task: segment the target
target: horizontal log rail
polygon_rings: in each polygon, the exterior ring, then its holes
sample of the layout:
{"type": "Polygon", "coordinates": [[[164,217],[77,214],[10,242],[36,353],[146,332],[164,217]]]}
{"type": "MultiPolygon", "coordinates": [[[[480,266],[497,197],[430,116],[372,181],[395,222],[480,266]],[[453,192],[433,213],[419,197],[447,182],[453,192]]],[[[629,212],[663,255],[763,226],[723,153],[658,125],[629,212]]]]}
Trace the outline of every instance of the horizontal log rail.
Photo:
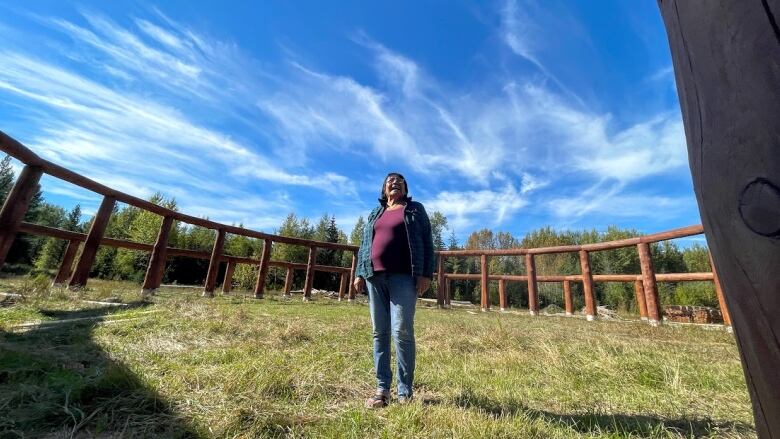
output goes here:
{"type": "MultiPolygon", "coordinates": [[[[166,257],[178,256],[210,260],[204,295],[212,296],[219,263],[228,263],[223,293],[229,293],[235,264],[259,265],[254,297],[263,298],[264,278],[269,267],[286,268],[285,295],[290,291],[293,270],[305,270],[304,299],[310,298],[314,271],[341,274],[339,298],[349,289],[349,299],[354,298],[354,281],[358,246],[280,236],[220,223],[174,211],[128,194],[115,190],[40,157],[17,141],[0,131],[0,149],[26,165],[10,196],[0,212],[0,267],[4,263],[6,252],[2,251],[18,232],[53,237],[69,241],[69,246],[55,281],[62,282],[70,276],[69,287],[78,287],[85,284],[97,245],[152,252],[143,291],[152,293],[160,284],[166,257]],[[86,234],[22,222],[21,218],[27,209],[31,191],[42,172],[104,196],[103,203],[90,231],[86,234]],[[160,215],[164,220],[155,245],[103,236],[110,211],[117,201],[160,215]],[[167,234],[172,220],[215,230],[215,243],[211,252],[167,247],[167,234]],[[258,259],[227,255],[222,252],[227,233],[264,240],[264,258],[258,259]],[[270,248],[275,243],[303,246],[309,249],[308,261],[304,263],[269,260],[270,248]],[[321,249],[352,251],[352,267],[315,265],[317,252],[321,249]],[[85,249],[75,268],[71,267],[78,245],[83,242],[85,249]]],[[[443,307],[449,306],[451,282],[457,280],[480,281],[482,310],[490,308],[488,282],[498,280],[501,309],[505,308],[507,303],[505,283],[509,281],[527,282],[529,287],[529,305],[532,316],[538,313],[537,282],[562,282],[569,295],[565,299],[568,314],[571,301],[570,282],[582,282],[586,305],[586,318],[595,319],[596,301],[593,286],[595,282],[633,282],[641,316],[652,324],[658,324],[661,318],[656,282],[714,281],[720,304],[724,303],[717,276],[713,273],[655,273],[648,244],[702,234],[704,230],[700,224],[686,227],[627,239],[595,243],[534,248],[443,250],[435,252],[437,256],[438,304],[443,307]],[[636,246],[640,258],[642,274],[592,274],[590,267],[590,252],[619,249],[636,246]],[[577,252],[582,274],[570,275],[537,275],[535,267],[535,255],[577,252]],[[527,272],[523,275],[489,273],[489,259],[496,256],[524,256],[527,272]],[[480,274],[445,273],[444,262],[449,257],[480,257],[480,274]]]]}

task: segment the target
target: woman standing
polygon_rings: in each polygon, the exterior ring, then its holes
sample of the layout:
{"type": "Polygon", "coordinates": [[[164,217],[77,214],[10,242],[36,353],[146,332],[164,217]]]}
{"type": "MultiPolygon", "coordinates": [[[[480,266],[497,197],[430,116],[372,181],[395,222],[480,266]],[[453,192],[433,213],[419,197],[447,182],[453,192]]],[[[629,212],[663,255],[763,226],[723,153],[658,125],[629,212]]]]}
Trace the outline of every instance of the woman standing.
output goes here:
{"type": "Polygon", "coordinates": [[[373,351],[377,382],[377,392],[365,402],[367,408],[385,407],[389,402],[392,373],[390,362],[390,345],[391,335],[395,345],[398,377],[398,402],[408,402],[413,394],[413,382],[416,354],[413,322],[417,298],[429,288],[433,272],[434,258],[430,221],[422,204],[412,201],[404,177],[397,173],[389,173],[384,180],[378,206],[369,214],[358,254],[355,287],[358,292],[368,289],[370,311],[373,328],[373,351]]]}

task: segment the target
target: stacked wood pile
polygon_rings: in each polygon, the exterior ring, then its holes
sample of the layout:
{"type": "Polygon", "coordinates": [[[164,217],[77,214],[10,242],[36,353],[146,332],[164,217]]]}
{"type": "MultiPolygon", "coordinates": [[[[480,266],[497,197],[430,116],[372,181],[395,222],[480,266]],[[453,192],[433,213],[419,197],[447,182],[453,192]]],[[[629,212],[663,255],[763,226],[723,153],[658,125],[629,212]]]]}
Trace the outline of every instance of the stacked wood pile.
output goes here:
{"type": "Polygon", "coordinates": [[[719,309],[702,306],[669,305],[664,308],[664,314],[666,319],[673,322],[690,323],[700,323],[704,324],[719,323],[723,323],[723,317],[719,309]]]}

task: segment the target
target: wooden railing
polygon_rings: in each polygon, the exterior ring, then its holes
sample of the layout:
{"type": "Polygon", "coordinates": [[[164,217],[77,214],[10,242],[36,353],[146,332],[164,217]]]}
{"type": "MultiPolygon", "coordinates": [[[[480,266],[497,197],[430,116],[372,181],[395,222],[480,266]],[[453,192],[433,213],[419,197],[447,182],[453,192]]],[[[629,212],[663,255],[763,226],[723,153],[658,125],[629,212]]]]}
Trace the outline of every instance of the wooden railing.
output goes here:
{"type": "MultiPolygon", "coordinates": [[[[229,293],[234,269],[238,263],[259,266],[254,292],[255,298],[263,298],[268,267],[286,268],[284,293],[289,295],[293,270],[305,270],[304,301],[310,298],[315,271],[341,273],[339,297],[355,298],[354,282],[358,246],[280,236],[224,224],[183,214],[110,188],[39,157],[23,145],[0,131],[0,149],[25,164],[0,213],[0,268],[4,262],[16,234],[21,232],[67,240],[68,244],[54,282],[76,288],[85,286],[99,245],[152,252],[142,288],[143,293],[151,293],[160,286],[167,256],[175,256],[208,259],[209,264],[203,292],[204,296],[214,296],[219,264],[227,262],[223,293],[229,293]],[[89,232],[85,234],[22,222],[23,218],[37,189],[40,177],[45,173],[104,196],[89,232]],[[160,215],[164,218],[154,245],[104,237],[112,210],[117,201],[160,215]],[[215,242],[211,252],[174,248],[167,246],[173,220],[214,230],[215,242]],[[226,233],[264,240],[261,259],[231,256],[223,253],[226,233]],[[307,264],[270,260],[273,242],[306,247],[309,251],[307,264]],[[316,255],[319,248],[352,251],[351,268],[316,265],[316,255]],[[74,267],[74,260],[82,243],[84,247],[74,267]]],[[[582,282],[587,320],[595,320],[597,307],[593,282],[630,282],[634,284],[636,300],[641,317],[655,326],[662,320],[656,282],[713,281],[725,323],[731,325],[717,276],[714,272],[700,273],[655,273],[649,247],[650,243],[702,234],[702,226],[697,225],[644,236],[600,243],[538,248],[524,248],[493,250],[465,250],[437,251],[437,302],[440,307],[448,307],[450,303],[449,283],[454,280],[479,280],[481,285],[481,308],[486,311],[490,308],[488,285],[489,281],[498,281],[499,301],[502,310],[508,307],[506,282],[527,282],[530,315],[537,315],[539,311],[537,282],[562,282],[566,315],[574,314],[570,282],[582,282]],[[637,247],[642,274],[592,274],[590,267],[590,252],[637,247]],[[578,253],[581,275],[536,275],[535,255],[578,253]],[[526,271],[524,275],[490,274],[488,260],[496,256],[524,256],[526,271]],[[480,257],[480,274],[445,273],[444,264],[446,257],[480,257]]]]}

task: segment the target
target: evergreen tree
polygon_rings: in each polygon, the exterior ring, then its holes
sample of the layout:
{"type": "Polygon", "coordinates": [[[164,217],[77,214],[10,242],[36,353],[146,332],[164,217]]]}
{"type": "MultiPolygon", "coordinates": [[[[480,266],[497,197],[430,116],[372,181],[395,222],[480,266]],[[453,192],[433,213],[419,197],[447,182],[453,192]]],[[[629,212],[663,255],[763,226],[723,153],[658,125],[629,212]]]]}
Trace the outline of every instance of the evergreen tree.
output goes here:
{"type": "Polygon", "coordinates": [[[445,245],[442,233],[447,229],[448,222],[446,217],[442,213],[438,211],[434,211],[430,217],[431,228],[433,240],[434,250],[440,250],[445,248],[445,245]]]}
{"type": "Polygon", "coordinates": [[[7,155],[0,161],[0,203],[4,202],[6,197],[10,191],[14,183],[15,178],[12,166],[11,165],[11,157],[7,155]]]}
{"type": "Polygon", "coordinates": [[[349,243],[360,246],[361,244],[362,238],[364,230],[366,224],[361,214],[358,219],[350,234],[350,238],[349,243]]]}

